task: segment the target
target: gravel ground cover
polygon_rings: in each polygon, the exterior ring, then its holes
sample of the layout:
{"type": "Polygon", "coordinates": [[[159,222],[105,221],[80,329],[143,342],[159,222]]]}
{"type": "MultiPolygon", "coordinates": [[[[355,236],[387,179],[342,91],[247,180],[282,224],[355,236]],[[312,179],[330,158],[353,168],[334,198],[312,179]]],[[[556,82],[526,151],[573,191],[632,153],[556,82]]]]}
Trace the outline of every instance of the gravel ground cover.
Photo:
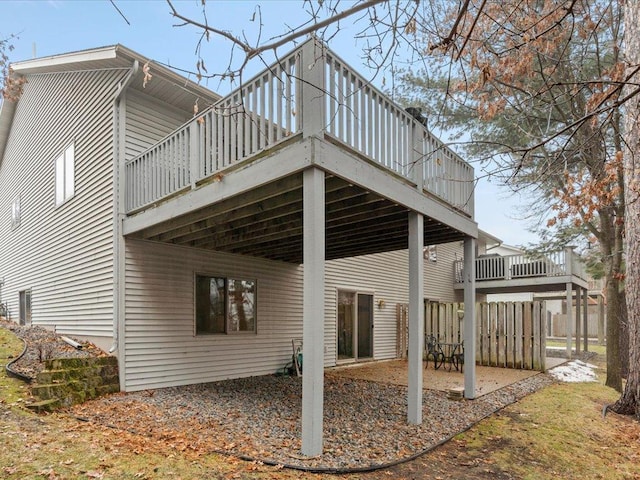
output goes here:
{"type": "Polygon", "coordinates": [[[325,378],[324,413],[324,454],[318,457],[305,459],[300,453],[301,393],[301,378],[266,376],[108,396],[73,408],[75,414],[88,420],[152,436],[180,439],[180,443],[208,449],[276,464],[315,470],[363,469],[387,464],[419,454],[469,427],[476,422],[524,396],[554,382],[548,375],[539,374],[474,400],[453,401],[443,392],[424,390],[423,425],[407,425],[406,387],[355,379],[348,379],[328,373],[325,378]]]}
{"type": "MultiPolygon", "coordinates": [[[[324,407],[324,452],[320,457],[306,458],[300,454],[302,381],[300,377],[265,376],[107,396],[73,407],[69,412],[81,419],[148,436],[174,442],[176,448],[223,452],[233,456],[316,471],[327,471],[374,468],[412,457],[448,439],[505,406],[554,382],[550,375],[537,374],[475,399],[458,401],[448,399],[445,391],[425,390],[423,396],[423,425],[408,425],[406,420],[407,406],[407,386],[346,377],[341,373],[328,371],[325,376],[324,407]]],[[[61,341],[58,335],[40,327],[23,327],[10,322],[0,321],[0,327],[8,328],[25,341],[27,348],[24,356],[11,366],[22,374],[33,377],[45,366],[43,360],[52,358],[106,355],[91,343],[78,350],[61,341]]]]}

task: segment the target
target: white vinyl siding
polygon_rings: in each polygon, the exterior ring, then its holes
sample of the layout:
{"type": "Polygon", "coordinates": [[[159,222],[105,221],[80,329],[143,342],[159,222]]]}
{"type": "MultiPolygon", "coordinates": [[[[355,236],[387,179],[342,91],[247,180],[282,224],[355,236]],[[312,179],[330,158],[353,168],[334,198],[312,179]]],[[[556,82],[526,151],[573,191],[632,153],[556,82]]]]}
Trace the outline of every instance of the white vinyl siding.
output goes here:
{"type": "Polygon", "coordinates": [[[21,203],[20,196],[17,196],[14,200],[11,207],[11,225],[13,229],[19,227],[21,222],[21,203]]]}
{"type": "MultiPolygon", "coordinates": [[[[291,359],[291,340],[302,338],[302,266],[137,240],[127,239],[126,244],[126,309],[124,370],[126,390],[136,390],[275,373],[291,359]],[[222,276],[257,279],[257,333],[253,335],[196,335],[194,329],[196,272],[217,272],[222,276]]],[[[408,251],[397,251],[331,261],[326,265],[325,366],[334,366],[336,362],[337,289],[342,288],[374,295],[374,359],[394,358],[396,353],[396,316],[395,303],[408,303],[408,251]],[[385,304],[379,309],[378,302],[382,298],[385,304]]],[[[446,301],[453,301],[453,259],[459,244],[439,245],[439,259],[451,257],[451,263],[436,270],[425,267],[425,296],[446,301]],[[442,278],[450,283],[440,284],[442,278]]]]}
{"type": "Polygon", "coordinates": [[[12,230],[9,222],[0,223],[0,275],[4,280],[1,302],[7,303],[11,319],[18,321],[20,291],[32,290],[32,324],[47,326],[65,334],[110,337],[113,330],[113,250],[112,246],[113,218],[113,99],[118,84],[127,70],[106,70],[30,75],[18,104],[0,168],[0,207],[8,209],[18,194],[21,199],[22,225],[12,230]],[[56,208],[56,159],[70,153],[69,148],[73,148],[73,177],[68,170],[61,178],[66,181],[61,193],[74,195],[74,201],[65,203],[64,208],[56,208]]]}
{"type": "Polygon", "coordinates": [[[126,240],[126,312],[125,335],[124,370],[126,390],[136,390],[274,373],[290,361],[292,353],[291,340],[302,337],[302,267],[290,264],[234,255],[224,254],[137,240],[126,240]],[[195,273],[204,271],[230,277],[256,279],[258,291],[257,310],[257,333],[248,335],[195,335],[194,326],[195,302],[195,273]]]}
{"type": "MultiPolygon", "coordinates": [[[[326,304],[325,319],[325,366],[335,365],[337,356],[337,290],[342,289],[367,293],[373,293],[374,297],[374,358],[378,360],[396,358],[396,303],[408,303],[409,282],[408,261],[408,250],[403,250],[335,260],[327,262],[325,300],[326,304]],[[379,307],[379,300],[384,300],[384,306],[379,307]]],[[[460,242],[437,245],[438,257],[436,264],[425,260],[425,298],[446,302],[454,301],[453,278],[453,263],[455,258],[461,256],[462,248],[460,242]]]]}
{"type": "Polygon", "coordinates": [[[126,120],[127,118],[125,157],[127,161],[134,158],[162,139],[190,119],[190,114],[162,103],[154,98],[135,90],[129,90],[126,99],[126,120]]]}

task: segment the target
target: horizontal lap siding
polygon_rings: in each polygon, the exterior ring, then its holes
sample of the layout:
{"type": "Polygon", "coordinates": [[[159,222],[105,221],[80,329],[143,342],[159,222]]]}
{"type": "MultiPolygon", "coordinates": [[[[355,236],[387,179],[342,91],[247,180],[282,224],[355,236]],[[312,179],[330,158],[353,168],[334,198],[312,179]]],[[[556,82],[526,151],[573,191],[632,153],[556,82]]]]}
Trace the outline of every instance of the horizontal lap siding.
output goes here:
{"type": "MultiPolygon", "coordinates": [[[[254,258],[218,253],[137,240],[126,240],[126,311],[125,336],[126,390],[135,390],[221,380],[231,378],[275,373],[291,359],[291,339],[302,337],[302,281],[303,267],[254,258]],[[257,335],[194,336],[194,276],[196,272],[257,279],[257,335]]],[[[325,366],[336,365],[337,288],[342,288],[374,294],[374,355],[376,359],[394,358],[396,354],[396,322],[395,303],[408,303],[408,251],[398,251],[331,261],[326,266],[325,311],[325,366]],[[386,302],[382,309],[376,305],[381,298],[386,302]]],[[[453,297],[453,283],[441,284],[451,278],[452,262],[441,270],[435,267],[450,260],[457,245],[439,246],[437,264],[425,263],[425,297],[450,301],[453,297]]]]}
{"type": "MultiPolygon", "coordinates": [[[[326,275],[327,288],[325,295],[326,310],[325,315],[325,343],[327,351],[325,355],[325,365],[335,365],[337,356],[337,290],[342,289],[374,294],[374,359],[387,359],[396,357],[396,303],[408,303],[409,282],[408,263],[408,250],[403,250],[341,259],[327,262],[326,275]],[[378,308],[378,300],[384,300],[384,307],[378,308]]],[[[460,242],[437,245],[437,261],[433,263],[426,260],[424,277],[425,289],[425,298],[434,299],[445,302],[452,302],[454,297],[453,284],[453,262],[456,256],[461,254],[460,242]]]]}
{"type": "Polygon", "coordinates": [[[127,391],[221,380],[231,378],[275,373],[291,359],[291,339],[302,337],[302,269],[298,266],[252,258],[133,240],[126,240],[126,265],[125,382],[127,391]],[[196,272],[257,280],[257,334],[239,335],[194,335],[194,276],[196,272]]]}
{"type": "Polygon", "coordinates": [[[1,302],[7,302],[12,320],[18,320],[18,291],[32,288],[32,323],[56,328],[59,333],[111,337],[113,326],[112,230],[113,194],[112,179],[113,99],[118,83],[127,72],[120,70],[94,72],[73,72],[29,76],[23,95],[18,103],[10,135],[0,169],[0,212],[4,217],[0,223],[0,278],[4,278],[1,302]],[[60,207],[55,207],[55,160],[72,141],[75,147],[75,196],[60,207]],[[15,230],[11,228],[11,204],[17,195],[21,196],[22,215],[21,225],[15,230]]]}
{"type": "Polygon", "coordinates": [[[406,303],[408,296],[408,262],[407,251],[396,251],[341,259],[327,262],[327,291],[326,300],[327,306],[325,326],[327,348],[330,349],[332,364],[335,365],[337,354],[337,289],[354,290],[364,293],[373,293],[374,297],[374,359],[394,358],[396,351],[396,334],[395,303],[406,303]],[[385,302],[385,306],[381,310],[377,304],[382,298],[385,302]]]}
{"type": "Polygon", "coordinates": [[[126,137],[125,160],[131,160],[165,137],[192,117],[188,112],[181,111],[160,102],[156,99],[134,90],[128,90],[126,102],[126,137]]]}
{"type": "Polygon", "coordinates": [[[449,243],[436,245],[436,262],[432,262],[427,259],[424,260],[425,276],[425,296],[427,299],[446,303],[457,301],[462,301],[462,298],[456,299],[453,287],[454,283],[454,261],[462,258],[463,248],[462,242],[453,242],[449,243]]]}

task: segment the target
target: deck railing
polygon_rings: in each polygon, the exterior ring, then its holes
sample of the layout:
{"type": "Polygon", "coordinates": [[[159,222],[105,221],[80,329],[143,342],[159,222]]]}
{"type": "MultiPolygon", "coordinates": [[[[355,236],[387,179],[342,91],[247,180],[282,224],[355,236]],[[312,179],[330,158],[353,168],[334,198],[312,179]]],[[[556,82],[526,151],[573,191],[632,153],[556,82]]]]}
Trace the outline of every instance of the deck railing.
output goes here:
{"type": "Polygon", "coordinates": [[[187,188],[194,188],[197,182],[213,177],[234,164],[277,145],[294,135],[325,135],[375,162],[472,217],[474,178],[473,168],[429,132],[424,126],[367,81],[317,40],[310,39],[292,52],[146,151],[126,164],[126,210],[130,212],[143,208],[187,188]]]}
{"type": "MultiPolygon", "coordinates": [[[[538,255],[491,255],[481,256],[476,259],[476,281],[503,280],[542,277],[552,277],[572,275],[582,279],[587,279],[585,270],[579,256],[570,249],[538,255]]],[[[456,282],[461,283],[464,279],[464,260],[458,260],[453,263],[456,282]]]]}
{"type": "Polygon", "coordinates": [[[603,292],[605,288],[605,283],[604,278],[596,279],[592,279],[592,278],[588,280],[588,291],[591,292],[603,292]]]}

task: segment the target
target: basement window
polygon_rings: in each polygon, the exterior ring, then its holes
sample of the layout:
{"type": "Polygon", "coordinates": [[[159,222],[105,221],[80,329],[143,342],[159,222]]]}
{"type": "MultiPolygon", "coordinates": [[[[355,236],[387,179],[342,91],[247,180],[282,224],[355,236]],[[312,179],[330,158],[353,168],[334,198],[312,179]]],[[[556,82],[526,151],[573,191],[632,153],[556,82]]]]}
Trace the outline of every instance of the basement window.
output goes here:
{"type": "Polygon", "coordinates": [[[195,306],[196,318],[195,323],[197,335],[208,334],[223,334],[256,333],[256,317],[255,313],[256,297],[256,280],[236,279],[216,276],[196,275],[196,283],[195,306]]]}

